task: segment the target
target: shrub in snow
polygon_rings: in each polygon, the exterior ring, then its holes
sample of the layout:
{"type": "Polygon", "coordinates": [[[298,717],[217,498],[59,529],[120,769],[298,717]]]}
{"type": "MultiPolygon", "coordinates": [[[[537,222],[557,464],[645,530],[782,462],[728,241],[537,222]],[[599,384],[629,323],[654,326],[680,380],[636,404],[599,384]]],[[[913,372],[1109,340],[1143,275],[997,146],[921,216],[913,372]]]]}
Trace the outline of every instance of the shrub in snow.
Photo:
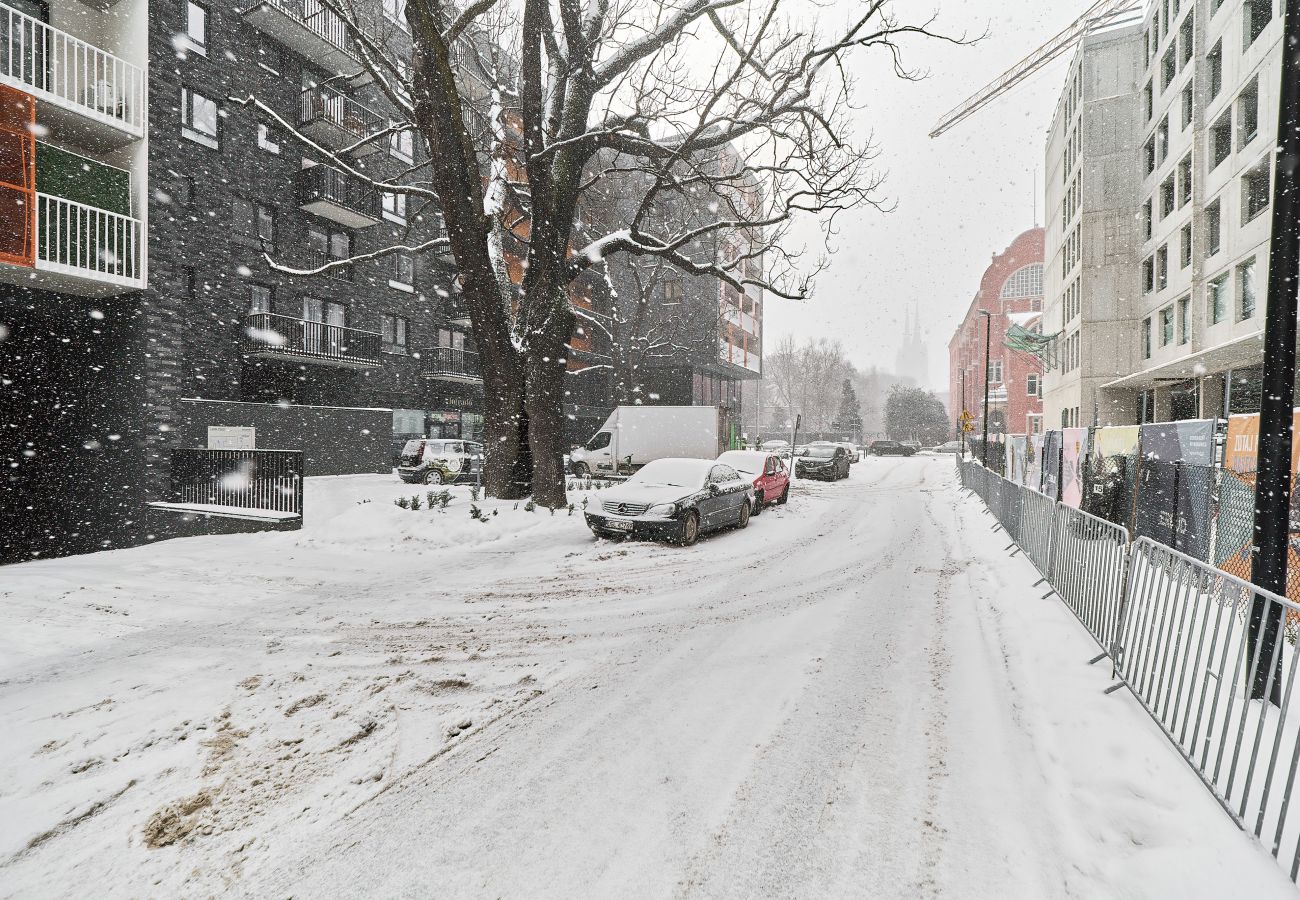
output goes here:
{"type": "Polygon", "coordinates": [[[524,511],[529,512],[535,512],[536,506],[531,498],[525,503],[524,511]]]}
{"type": "Polygon", "coordinates": [[[419,495],[413,495],[410,499],[410,508],[417,511],[422,508],[422,501],[419,495]]]}
{"type": "Polygon", "coordinates": [[[470,490],[471,494],[471,499],[474,501],[478,501],[480,498],[481,487],[477,484],[471,486],[470,490]]]}
{"type": "Polygon", "coordinates": [[[472,519],[485,522],[489,519],[478,506],[474,503],[472,503],[470,509],[470,515],[472,519]]]}
{"type": "Polygon", "coordinates": [[[403,509],[409,508],[409,502],[406,497],[401,497],[394,501],[395,505],[403,509]]]}
{"type": "Polygon", "coordinates": [[[567,508],[569,517],[573,515],[575,509],[575,505],[573,503],[569,503],[567,508]]]}

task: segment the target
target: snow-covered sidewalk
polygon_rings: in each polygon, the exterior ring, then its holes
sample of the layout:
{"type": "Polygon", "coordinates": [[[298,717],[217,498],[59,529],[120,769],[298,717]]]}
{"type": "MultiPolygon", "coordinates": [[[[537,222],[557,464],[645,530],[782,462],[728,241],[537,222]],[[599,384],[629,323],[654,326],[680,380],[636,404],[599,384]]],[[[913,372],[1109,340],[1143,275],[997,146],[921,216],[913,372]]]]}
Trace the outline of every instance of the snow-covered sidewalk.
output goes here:
{"type": "Polygon", "coordinates": [[[304,531],[196,539],[0,569],[0,895],[9,896],[279,896],[596,897],[621,896],[1294,897],[1281,869],[1230,822],[1129,696],[1103,696],[1107,670],[1084,665],[1094,646],[1060,603],[1039,600],[1027,562],[1007,558],[976,501],[958,497],[950,459],[865,459],[847,483],[798,485],[790,504],[690,548],[593,541],[581,518],[480,501],[487,522],[470,519],[468,489],[457,487],[447,511],[397,509],[392,499],[426,492],[373,476],[309,481],[304,531]]]}

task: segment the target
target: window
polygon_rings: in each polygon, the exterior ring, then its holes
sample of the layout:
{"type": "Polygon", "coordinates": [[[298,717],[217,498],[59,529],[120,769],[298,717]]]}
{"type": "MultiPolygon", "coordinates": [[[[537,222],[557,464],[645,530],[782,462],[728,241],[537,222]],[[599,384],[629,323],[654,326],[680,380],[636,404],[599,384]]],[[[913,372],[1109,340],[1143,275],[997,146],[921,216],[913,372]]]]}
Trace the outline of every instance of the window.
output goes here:
{"type": "Polygon", "coordinates": [[[187,297],[192,300],[197,298],[197,274],[195,268],[186,266],[188,267],[183,267],[183,278],[187,297]]]}
{"type": "Polygon", "coordinates": [[[670,279],[665,281],[662,288],[663,300],[663,305],[677,305],[682,303],[684,298],[684,289],[682,283],[676,279],[670,279]]]}
{"type": "MultiPolygon", "coordinates": [[[[334,231],[329,234],[329,256],[331,262],[338,262],[350,259],[352,252],[352,242],[350,233],[339,231],[334,231]]],[[[332,277],[350,280],[352,276],[352,265],[346,265],[330,271],[332,277]]]]}
{"type": "Polygon", "coordinates": [[[1238,302],[1239,320],[1245,320],[1253,317],[1256,308],[1255,259],[1251,258],[1237,267],[1238,302]]]}
{"type": "Polygon", "coordinates": [[[1160,190],[1160,210],[1161,218],[1165,218],[1172,214],[1175,208],[1176,191],[1175,178],[1172,173],[1161,185],[1160,190]]]}
{"type": "Polygon", "coordinates": [[[1211,171],[1231,155],[1232,149],[1232,119],[1231,112],[1227,111],[1212,126],[1210,133],[1210,143],[1211,171]]]}
{"type": "Polygon", "coordinates": [[[1149,198],[1143,205],[1142,210],[1144,239],[1147,240],[1151,239],[1153,232],[1153,207],[1152,200],[1149,198]]]}
{"type": "Polygon", "coordinates": [[[403,317],[387,314],[380,314],[382,351],[392,353],[405,353],[407,346],[408,320],[403,317]]]}
{"type": "Polygon", "coordinates": [[[275,212],[274,208],[260,204],[257,208],[257,237],[264,247],[273,247],[275,242],[275,212]]]}
{"type": "Polygon", "coordinates": [[[988,377],[990,383],[1002,383],[1002,360],[991,360],[989,364],[988,377]]]}
{"type": "Polygon", "coordinates": [[[1243,224],[1252,220],[1268,209],[1271,199],[1271,185],[1270,156],[1265,158],[1242,177],[1242,196],[1243,224]]]}
{"type": "Polygon", "coordinates": [[[407,219],[406,212],[406,204],[407,198],[405,194],[382,192],[381,196],[382,202],[382,214],[385,219],[400,224],[406,224],[407,219]]]}
{"type": "Polygon", "coordinates": [[[1168,284],[1168,245],[1163,245],[1156,251],[1156,291],[1164,290],[1168,284]]]}
{"type": "Polygon", "coordinates": [[[253,315],[273,313],[273,301],[272,288],[266,285],[252,284],[249,288],[249,303],[248,312],[253,315]]]}
{"type": "Polygon", "coordinates": [[[1181,92],[1181,127],[1184,131],[1191,124],[1193,116],[1194,96],[1194,85],[1190,80],[1181,92]]]}
{"type": "Polygon", "coordinates": [[[205,56],[207,43],[206,36],[207,12],[206,8],[198,3],[186,2],[186,25],[184,34],[176,41],[177,50],[186,49],[205,56]]]}
{"type": "Polygon", "coordinates": [[[413,131],[405,130],[390,135],[390,156],[409,163],[413,161],[413,148],[414,140],[413,131]]]}
{"type": "Polygon", "coordinates": [[[383,12],[385,17],[391,21],[397,24],[405,30],[408,26],[405,13],[406,4],[405,0],[383,0],[383,12]]]}
{"type": "Polygon", "coordinates": [[[1150,121],[1154,113],[1154,99],[1153,86],[1152,82],[1148,81],[1143,90],[1142,98],[1143,108],[1143,117],[1144,121],[1150,121]]]}
{"type": "Polygon", "coordinates": [[[1177,62],[1176,47],[1172,44],[1165,54],[1162,60],[1161,77],[1161,91],[1167,89],[1177,74],[1177,62]]]}
{"type": "Polygon", "coordinates": [[[1185,66],[1192,60],[1194,49],[1194,13],[1189,13],[1180,28],[1179,37],[1180,59],[1181,64],[1185,66]]]}
{"type": "Polygon", "coordinates": [[[1031,264],[1015,271],[1004,284],[1000,292],[1000,299],[1015,299],[1042,295],[1042,289],[1043,268],[1042,264],[1031,264]]]}
{"type": "Polygon", "coordinates": [[[182,135],[190,140],[213,149],[219,148],[218,131],[218,123],[219,115],[217,103],[209,98],[187,88],[181,88],[181,109],[182,135]]]}
{"type": "Polygon", "coordinates": [[[1223,69],[1222,42],[1218,41],[1206,57],[1209,77],[1209,94],[1208,99],[1214,99],[1221,92],[1223,80],[1223,69]]]}
{"type": "Polygon", "coordinates": [[[1144,293],[1151,293],[1154,289],[1154,262],[1153,257],[1147,257],[1142,264],[1142,280],[1144,293]]]}
{"type": "Polygon", "coordinates": [[[1183,345],[1188,344],[1190,337],[1190,323],[1189,319],[1190,311],[1190,296],[1186,296],[1178,301],[1178,325],[1179,331],[1178,344],[1183,345]]]}
{"type": "Polygon", "coordinates": [[[1027,396],[1034,398],[1041,397],[1041,385],[1040,376],[1036,373],[1029,373],[1027,376],[1027,396]]]}
{"type": "Polygon", "coordinates": [[[1239,96],[1237,101],[1238,115],[1238,148],[1244,148],[1254,139],[1258,131],[1258,81],[1256,77],[1239,96]]]}
{"type": "Polygon", "coordinates": [[[1186,269],[1191,265],[1193,252],[1192,240],[1193,236],[1191,223],[1184,225],[1180,232],[1180,269],[1186,269]]]}
{"type": "Polygon", "coordinates": [[[258,123],[257,128],[257,146],[261,149],[267,152],[278,155],[281,151],[279,142],[274,138],[270,126],[266,123],[258,123]]]}
{"type": "Polygon", "coordinates": [[[1147,141],[1144,147],[1145,171],[1147,175],[1154,173],[1156,166],[1156,159],[1155,138],[1154,133],[1147,141]]]}
{"type": "Polygon", "coordinates": [[[1251,46],[1271,20],[1273,15],[1273,0],[1244,0],[1243,7],[1243,49],[1251,46]]]}
{"type": "Polygon", "coordinates": [[[1143,322],[1141,327],[1142,331],[1142,354],[1144,359],[1150,359],[1152,352],[1152,320],[1149,316],[1143,322]]]}
{"type": "Polygon", "coordinates": [[[1177,173],[1178,179],[1178,207],[1181,208],[1192,200],[1193,189],[1192,158],[1190,153],[1179,162],[1177,173]]]}
{"type": "Polygon", "coordinates": [[[1173,342],[1174,338],[1174,306],[1169,306],[1159,311],[1160,343],[1161,346],[1167,346],[1173,342]]]}
{"type": "Polygon", "coordinates": [[[414,278],[414,258],[411,254],[399,252],[394,254],[390,257],[391,263],[389,286],[408,291],[413,290],[414,278]]]}
{"type": "Polygon", "coordinates": [[[1169,150],[1169,125],[1168,114],[1162,120],[1156,131],[1156,138],[1158,163],[1162,165],[1167,158],[1169,150]]]}
{"type": "Polygon", "coordinates": [[[1207,287],[1208,311],[1211,324],[1218,324],[1226,319],[1228,311],[1228,275],[1225,273],[1210,281],[1207,287]]]}
{"type": "Polygon", "coordinates": [[[1206,252],[1207,256],[1212,256],[1219,252],[1221,245],[1221,202],[1217,199],[1206,207],[1206,225],[1207,229],[1206,252]]]}

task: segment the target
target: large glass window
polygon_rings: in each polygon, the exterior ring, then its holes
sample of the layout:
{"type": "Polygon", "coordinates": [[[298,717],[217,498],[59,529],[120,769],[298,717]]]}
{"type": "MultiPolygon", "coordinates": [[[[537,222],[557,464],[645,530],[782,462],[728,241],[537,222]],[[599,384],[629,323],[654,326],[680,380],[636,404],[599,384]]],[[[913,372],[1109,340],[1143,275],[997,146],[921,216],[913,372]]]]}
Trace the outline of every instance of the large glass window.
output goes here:
{"type": "Polygon", "coordinates": [[[1225,273],[1209,281],[1207,288],[1207,302],[1210,324],[1217,324],[1225,320],[1228,314],[1228,274],[1225,273]]]}
{"type": "Polygon", "coordinates": [[[1271,200],[1271,156],[1265,158],[1242,177],[1242,197],[1243,223],[1251,221],[1269,208],[1271,200]]]}
{"type": "Polygon", "coordinates": [[[184,36],[184,43],[188,48],[202,55],[206,55],[207,37],[207,8],[195,2],[186,2],[186,28],[184,36]]]}
{"type": "Polygon", "coordinates": [[[1238,134],[1239,148],[1244,147],[1250,143],[1258,133],[1259,115],[1258,78],[1255,78],[1239,96],[1237,101],[1238,119],[1238,134]]]}
{"type": "Polygon", "coordinates": [[[1212,256],[1218,253],[1221,247],[1221,205],[1220,200],[1216,199],[1206,207],[1206,227],[1207,231],[1206,242],[1206,255],[1212,256]]]}
{"type": "Polygon", "coordinates": [[[1255,278],[1256,262],[1253,257],[1237,267],[1237,276],[1239,308],[1239,319],[1244,320],[1251,318],[1255,313],[1257,296],[1255,278]]]}
{"type": "Polygon", "coordinates": [[[219,111],[216,101],[188,88],[181,88],[181,99],[182,135],[188,139],[205,146],[215,149],[219,148],[219,135],[218,131],[219,111]]]}
{"type": "Polygon", "coordinates": [[[1211,128],[1209,138],[1210,150],[1211,170],[1215,168],[1230,156],[1232,151],[1232,116],[1230,111],[1220,116],[1211,128]]]}
{"type": "Polygon", "coordinates": [[[1248,48],[1255,42],[1273,17],[1273,0],[1244,0],[1243,7],[1243,47],[1248,48]]]}

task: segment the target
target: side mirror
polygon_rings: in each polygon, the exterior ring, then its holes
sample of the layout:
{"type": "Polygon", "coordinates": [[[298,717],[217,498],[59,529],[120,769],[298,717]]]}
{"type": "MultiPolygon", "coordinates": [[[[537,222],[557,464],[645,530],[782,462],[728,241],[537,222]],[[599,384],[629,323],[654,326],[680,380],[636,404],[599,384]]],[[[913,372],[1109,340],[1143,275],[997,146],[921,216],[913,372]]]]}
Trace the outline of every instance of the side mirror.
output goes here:
{"type": "Polygon", "coordinates": [[[707,489],[710,495],[715,496],[721,493],[721,486],[715,482],[711,482],[707,485],[707,489]]]}

